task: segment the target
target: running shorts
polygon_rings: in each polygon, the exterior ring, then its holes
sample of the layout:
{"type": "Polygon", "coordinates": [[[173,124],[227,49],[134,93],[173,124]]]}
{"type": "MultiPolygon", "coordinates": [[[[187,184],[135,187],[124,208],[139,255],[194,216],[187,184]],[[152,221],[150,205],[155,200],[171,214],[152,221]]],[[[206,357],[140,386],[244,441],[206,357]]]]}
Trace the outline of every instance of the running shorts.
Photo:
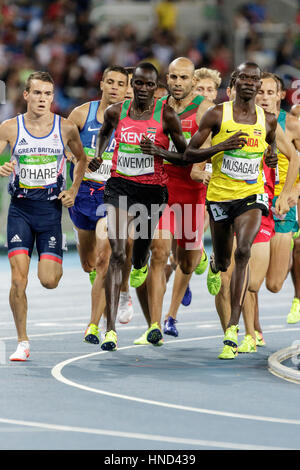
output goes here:
{"type": "Polygon", "coordinates": [[[282,233],[297,232],[299,228],[297,220],[297,212],[296,208],[297,206],[290,208],[289,212],[284,215],[284,218],[280,218],[276,216],[275,211],[275,205],[277,198],[277,196],[273,197],[272,206],[273,215],[275,223],[275,233],[282,233]]]}
{"type": "Polygon", "coordinates": [[[24,198],[12,198],[9,208],[7,223],[7,233],[8,255],[9,258],[19,254],[27,254],[30,258],[35,244],[40,259],[47,259],[55,261],[61,264],[63,255],[62,250],[62,231],[61,224],[62,206],[60,200],[47,201],[31,200],[24,198]]]}
{"type": "Polygon", "coordinates": [[[99,219],[106,216],[106,213],[103,199],[104,195],[103,186],[99,190],[94,188],[87,185],[81,184],[73,207],[69,208],[69,214],[72,221],[75,227],[79,229],[94,231],[96,228],[97,223],[99,219]]]}
{"type": "Polygon", "coordinates": [[[227,222],[232,223],[235,218],[248,211],[254,209],[260,209],[263,216],[267,217],[269,213],[268,202],[268,195],[266,193],[262,194],[252,195],[245,198],[223,202],[219,202],[207,201],[207,209],[210,216],[214,222],[227,222]]]}

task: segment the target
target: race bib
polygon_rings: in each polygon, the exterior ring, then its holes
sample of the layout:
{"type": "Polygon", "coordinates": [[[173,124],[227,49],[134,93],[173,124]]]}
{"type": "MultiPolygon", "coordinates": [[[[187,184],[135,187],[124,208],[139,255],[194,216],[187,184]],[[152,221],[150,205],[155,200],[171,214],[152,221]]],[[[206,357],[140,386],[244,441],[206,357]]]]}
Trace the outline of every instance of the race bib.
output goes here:
{"type": "Polygon", "coordinates": [[[209,173],[212,173],[212,164],[210,163],[206,163],[205,167],[205,171],[209,173]]]}
{"type": "MultiPolygon", "coordinates": [[[[99,168],[95,171],[90,173],[86,171],[83,180],[87,180],[101,183],[102,182],[106,181],[110,178],[110,174],[112,165],[112,153],[108,152],[103,152],[102,157],[103,161],[99,168]]],[[[89,156],[94,157],[95,153],[95,149],[89,148],[84,148],[86,155],[89,156]]]]}
{"type": "Polygon", "coordinates": [[[146,154],[141,153],[140,147],[136,145],[124,144],[126,143],[120,143],[119,148],[117,159],[117,163],[116,172],[126,176],[139,176],[154,173],[154,156],[146,154]]]}
{"type": "Polygon", "coordinates": [[[29,188],[29,189],[50,187],[56,185],[57,181],[57,156],[41,155],[30,155],[32,156],[21,155],[19,159],[20,172],[19,173],[19,186],[23,188],[29,188]]]}
{"type": "Polygon", "coordinates": [[[243,156],[240,150],[238,153],[234,151],[227,151],[229,152],[224,152],[221,170],[222,173],[232,178],[237,180],[250,181],[257,180],[260,173],[261,154],[251,154],[251,158],[245,151],[243,156]]]}
{"type": "Polygon", "coordinates": [[[269,198],[267,193],[263,193],[261,194],[257,194],[256,197],[256,202],[264,205],[268,210],[269,208],[269,198]]]}
{"type": "Polygon", "coordinates": [[[214,203],[209,205],[214,221],[218,222],[219,221],[228,219],[228,215],[220,205],[216,203],[214,203]]]}

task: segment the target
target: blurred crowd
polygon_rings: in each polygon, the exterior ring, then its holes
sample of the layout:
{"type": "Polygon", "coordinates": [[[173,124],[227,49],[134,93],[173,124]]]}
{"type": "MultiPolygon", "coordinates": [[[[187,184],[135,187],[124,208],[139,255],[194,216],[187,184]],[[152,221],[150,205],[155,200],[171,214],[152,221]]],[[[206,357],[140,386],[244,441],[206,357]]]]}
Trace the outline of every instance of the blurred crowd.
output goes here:
{"type": "MultiPolygon", "coordinates": [[[[155,26],[148,38],[139,39],[134,23],[120,26],[111,26],[105,33],[93,23],[90,13],[93,5],[91,0],[61,0],[53,1],[43,0],[32,2],[28,0],[0,0],[0,79],[6,83],[6,106],[0,106],[0,121],[25,110],[22,96],[23,84],[29,74],[35,70],[48,70],[53,77],[56,87],[54,111],[66,117],[76,105],[99,97],[99,83],[104,69],[109,65],[116,64],[128,67],[136,65],[141,60],[153,61],[163,78],[172,59],[179,56],[188,56],[195,64],[196,68],[205,67],[215,68],[220,72],[223,80],[221,90],[226,87],[229,76],[234,66],[234,57],[230,32],[224,25],[220,15],[220,27],[213,31],[199,31],[199,37],[191,39],[186,35],[182,38],[176,29],[178,10],[176,1],[164,0],[153,2],[153,15],[155,19],[155,26]]],[[[265,22],[269,19],[266,2],[258,1],[246,4],[236,11],[235,20],[237,27],[248,25],[248,31],[245,41],[245,58],[263,58],[262,44],[260,36],[253,28],[254,24],[265,22]]],[[[299,35],[290,29],[278,42],[277,50],[273,52],[273,63],[268,65],[272,68],[284,63],[299,67],[300,61],[299,35]]],[[[223,0],[214,0],[215,9],[222,8],[223,0]]],[[[300,23],[300,14],[295,19],[295,23],[300,23]]]]}

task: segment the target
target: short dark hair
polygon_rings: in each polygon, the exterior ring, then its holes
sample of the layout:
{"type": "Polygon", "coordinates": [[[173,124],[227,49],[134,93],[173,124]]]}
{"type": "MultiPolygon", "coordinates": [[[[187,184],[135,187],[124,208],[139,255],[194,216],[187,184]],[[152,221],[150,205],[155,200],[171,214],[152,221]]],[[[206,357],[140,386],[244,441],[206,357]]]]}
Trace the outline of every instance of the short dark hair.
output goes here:
{"type": "Polygon", "coordinates": [[[54,81],[50,74],[48,72],[42,71],[37,71],[32,73],[28,76],[28,77],[25,82],[25,89],[28,93],[30,91],[30,87],[32,79],[33,80],[40,80],[40,81],[52,83],[52,84],[54,88],[54,81]]]}
{"type": "Polygon", "coordinates": [[[270,72],[268,72],[264,71],[263,73],[262,71],[261,79],[273,79],[276,84],[277,89],[277,93],[278,92],[281,86],[281,84],[279,80],[276,75],[270,72]]]}
{"type": "Polygon", "coordinates": [[[158,83],[159,75],[158,71],[156,68],[152,63],[148,62],[140,62],[135,68],[133,72],[133,79],[135,76],[136,70],[139,69],[150,71],[155,73],[157,78],[156,80],[158,83]]]}
{"type": "Polygon", "coordinates": [[[235,70],[237,74],[238,74],[239,71],[242,66],[257,68],[259,69],[261,75],[262,72],[260,67],[257,63],[249,61],[248,61],[241,63],[235,70]]]}
{"type": "Polygon", "coordinates": [[[128,82],[128,72],[124,67],[116,65],[114,65],[107,67],[104,71],[102,76],[102,80],[104,80],[106,76],[109,72],[117,72],[122,74],[126,76],[127,84],[128,82]]]}

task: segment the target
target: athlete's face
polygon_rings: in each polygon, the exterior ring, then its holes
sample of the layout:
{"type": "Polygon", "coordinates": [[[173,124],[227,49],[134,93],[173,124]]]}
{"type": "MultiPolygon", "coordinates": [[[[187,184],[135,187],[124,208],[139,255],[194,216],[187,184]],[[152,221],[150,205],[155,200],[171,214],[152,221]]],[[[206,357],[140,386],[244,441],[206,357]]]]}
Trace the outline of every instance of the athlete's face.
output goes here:
{"type": "Polygon", "coordinates": [[[137,68],[131,82],[133,88],[134,96],[136,101],[142,104],[146,104],[150,103],[153,97],[157,87],[157,76],[154,71],[140,68],[137,68]]]}
{"type": "Polygon", "coordinates": [[[272,78],[266,78],[262,80],[262,84],[260,89],[256,97],[256,104],[260,106],[268,112],[275,113],[277,108],[277,104],[281,97],[280,92],[277,88],[277,82],[272,78]]]}
{"type": "Polygon", "coordinates": [[[30,82],[30,87],[29,92],[25,90],[23,94],[24,98],[27,103],[28,110],[32,111],[33,113],[42,115],[50,112],[51,105],[53,101],[54,97],[54,89],[53,84],[49,82],[45,82],[37,79],[32,79],[30,82]]]}
{"type": "Polygon", "coordinates": [[[133,99],[134,95],[133,93],[133,89],[131,85],[132,75],[131,73],[128,78],[128,85],[125,97],[125,99],[133,99]]]}
{"type": "Polygon", "coordinates": [[[176,65],[174,64],[169,68],[169,72],[167,75],[167,84],[169,88],[171,94],[173,98],[177,100],[181,100],[188,96],[192,91],[195,85],[194,70],[192,67],[187,64],[183,64],[177,63],[176,65]]]}
{"type": "Polygon", "coordinates": [[[235,84],[236,92],[239,97],[247,101],[254,99],[261,85],[261,73],[259,68],[254,66],[248,66],[244,65],[239,68],[237,74],[235,84]]]}
{"type": "Polygon", "coordinates": [[[108,104],[108,105],[116,103],[124,100],[127,89],[127,76],[119,72],[113,71],[109,71],[106,75],[103,81],[101,81],[100,86],[102,92],[102,96],[108,104]]]}
{"type": "Polygon", "coordinates": [[[196,84],[196,90],[198,94],[204,97],[213,102],[217,97],[217,90],[215,84],[213,80],[209,78],[203,78],[199,80],[198,80],[196,84]]]}

